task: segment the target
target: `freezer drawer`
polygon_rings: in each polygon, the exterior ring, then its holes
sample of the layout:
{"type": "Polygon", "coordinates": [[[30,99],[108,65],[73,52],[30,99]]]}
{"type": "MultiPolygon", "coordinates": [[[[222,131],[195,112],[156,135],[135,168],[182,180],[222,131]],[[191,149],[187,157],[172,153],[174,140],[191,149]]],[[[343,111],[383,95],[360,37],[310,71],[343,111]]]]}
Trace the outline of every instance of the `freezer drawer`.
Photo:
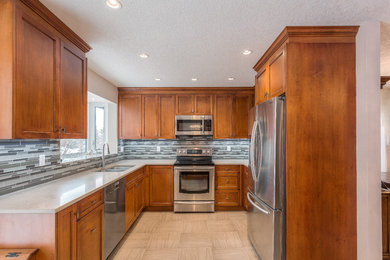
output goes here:
{"type": "Polygon", "coordinates": [[[248,224],[248,237],[261,260],[279,260],[284,259],[284,250],[285,246],[284,239],[284,226],[283,222],[284,214],[282,210],[273,210],[257,199],[250,193],[248,191],[247,195],[249,203],[248,224]]]}

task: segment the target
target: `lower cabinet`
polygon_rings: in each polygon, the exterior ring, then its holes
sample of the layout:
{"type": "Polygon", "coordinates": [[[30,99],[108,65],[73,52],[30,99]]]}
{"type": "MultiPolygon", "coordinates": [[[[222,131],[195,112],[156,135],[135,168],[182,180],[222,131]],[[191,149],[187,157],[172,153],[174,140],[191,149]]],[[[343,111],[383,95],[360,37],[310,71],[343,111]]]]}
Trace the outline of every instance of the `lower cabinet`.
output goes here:
{"type": "Polygon", "coordinates": [[[149,204],[152,208],[153,206],[158,207],[173,207],[173,166],[150,166],[149,169],[150,186],[149,190],[150,194],[149,197],[150,199],[149,204]]]}
{"type": "Polygon", "coordinates": [[[57,259],[65,260],[74,259],[103,259],[104,253],[104,207],[103,190],[101,190],[57,213],[56,220],[57,218],[57,259]]]}
{"type": "Polygon", "coordinates": [[[229,207],[233,207],[238,208],[242,205],[241,200],[241,165],[217,165],[215,169],[215,174],[216,172],[215,179],[216,179],[215,184],[216,191],[215,192],[215,201],[216,209],[229,209],[229,207]]]}
{"type": "Polygon", "coordinates": [[[93,210],[77,222],[77,242],[76,246],[77,250],[77,259],[103,259],[104,253],[104,248],[103,244],[104,238],[104,204],[101,204],[100,206],[93,210]]]}
{"type": "Polygon", "coordinates": [[[145,207],[145,198],[144,175],[144,168],[143,168],[129,175],[126,179],[127,183],[126,188],[125,202],[126,208],[125,206],[126,224],[126,230],[128,230],[138,217],[141,213],[145,207]]]}

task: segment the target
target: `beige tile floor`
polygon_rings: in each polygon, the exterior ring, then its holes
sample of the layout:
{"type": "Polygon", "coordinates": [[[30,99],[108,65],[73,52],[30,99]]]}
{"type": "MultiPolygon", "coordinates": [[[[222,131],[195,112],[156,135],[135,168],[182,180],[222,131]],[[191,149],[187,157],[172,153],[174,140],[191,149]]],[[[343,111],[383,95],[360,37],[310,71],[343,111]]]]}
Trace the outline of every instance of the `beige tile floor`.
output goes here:
{"type": "Polygon", "coordinates": [[[123,239],[116,249],[111,255],[109,259],[112,260],[136,259],[147,260],[155,259],[162,260],[214,260],[253,260],[258,259],[247,238],[247,233],[246,212],[238,212],[195,213],[189,213],[177,214],[170,212],[144,212],[123,239]]]}

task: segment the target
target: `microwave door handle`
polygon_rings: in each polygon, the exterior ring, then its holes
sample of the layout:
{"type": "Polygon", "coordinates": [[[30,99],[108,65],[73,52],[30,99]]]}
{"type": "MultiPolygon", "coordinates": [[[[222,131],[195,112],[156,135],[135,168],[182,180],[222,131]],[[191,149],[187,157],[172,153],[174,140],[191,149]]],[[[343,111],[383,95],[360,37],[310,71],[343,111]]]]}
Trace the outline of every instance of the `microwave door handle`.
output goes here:
{"type": "Polygon", "coordinates": [[[270,212],[258,206],[257,203],[253,202],[250,197],[250,193],[248,191],[247,195],[248,201],[256,208],[260,211],[268,215],[270,215],[270,212]]]}

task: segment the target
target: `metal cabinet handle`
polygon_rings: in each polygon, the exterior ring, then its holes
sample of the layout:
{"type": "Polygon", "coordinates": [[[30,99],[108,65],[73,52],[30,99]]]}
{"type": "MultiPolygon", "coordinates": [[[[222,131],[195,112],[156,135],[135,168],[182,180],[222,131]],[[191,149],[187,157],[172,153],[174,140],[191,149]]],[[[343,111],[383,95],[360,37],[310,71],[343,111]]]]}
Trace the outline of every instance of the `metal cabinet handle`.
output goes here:
{"type": "Polygon", "coordinates": [[[95,200],[91,201],[91,203],[92,205],[96,203],[97,201],[98,200],[95,200]]]}
{"type": "Polygon", "coordinates": [[[96,231],[96,227],[94,228],[89,232],[94,233],[96,231]]]}
{"type": "Polygon", "coordinates": [[[79,218],[79,209],[77,209],[76,216],[78,220],[79,218]]]}
{"type": "Polygon", "coordinates": [[[66,127],[63,128],[63,133],[66,134],[66,127]]]}

